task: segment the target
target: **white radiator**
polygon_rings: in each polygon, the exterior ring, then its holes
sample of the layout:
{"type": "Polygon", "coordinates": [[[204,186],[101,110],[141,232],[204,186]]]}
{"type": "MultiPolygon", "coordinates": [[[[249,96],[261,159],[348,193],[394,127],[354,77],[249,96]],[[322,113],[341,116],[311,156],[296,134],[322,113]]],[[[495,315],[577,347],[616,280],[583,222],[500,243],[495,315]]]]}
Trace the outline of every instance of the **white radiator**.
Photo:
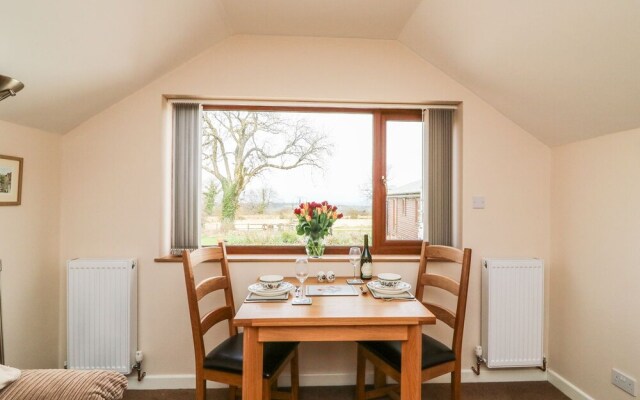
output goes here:
{"type": "Polygon", "coordinates": [[[488,367],[493,368],[543,366],[544,296],[544,268],[543,261],[539,259],[488,259],[483,259],[482,278],[482,334],[483,360],[488,367]]]}
{"type": "Polygon", "coordinates": [[[72,369],[104,369],[129,374],[135,361],[135,353],[137,349],[137,267],[135,259],[102,260],[94,259],[75,259],[68,261],[67,278],[67,368],[72,369]]]}

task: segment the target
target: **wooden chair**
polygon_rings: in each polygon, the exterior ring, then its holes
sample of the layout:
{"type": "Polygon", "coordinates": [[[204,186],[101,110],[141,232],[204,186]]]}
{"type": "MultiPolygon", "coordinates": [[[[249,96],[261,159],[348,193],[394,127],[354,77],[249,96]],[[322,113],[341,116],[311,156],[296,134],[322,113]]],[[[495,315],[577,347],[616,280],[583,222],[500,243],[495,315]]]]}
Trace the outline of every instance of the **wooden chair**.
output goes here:
{"type": "MultiPolygon", "coordinates": [[[[196,400],[206,400],[206,379],[230,385],[229,398],[233,400],[241,394],[243,361],[243,334],[238,332],[233,323],[235,311],[225,244],[220,242],[218,247],[211,247],[183,253],[183,263],[195,353],[196,387],[196,400]],[[227,320],[230,337],[205,354],[203,337],[214,325],[227,320]],[[208,261],[219,261],[221,266],[221,276],[215,276],[205,279],[196,285],[194,278],[193,267],[208,261]],[[224,290],[225,305],[207,312],[203,317],[198,302],[207,295],[220,289],[224,290]]],[[[297,400],[299,384],[297,343],[278,342],[276,343],[265,343],[263,381],[264,394],[263,399],[286,399],[297,400]],[[277,391],[277,378],[288,362],[291,362],[291,392],[277,391]]]]}
{"type": "MultiPolygon", "coordinates": [[[[451,348],[425,334],[422,335],[422,382],[447,373],[451,373],[451,399],[460,400],[461,370],[461,352],[467,296],[471,254],[471,249],[461,250],[445,246],[429,246],[427,242],[423,243],[415,295],[437,318],[453,329],[453,336],[451,348]],[[442,289],[457,297],[457,306],[455,312],[436,304],[423,301],[424,286],[430,286],[442,289]],[[460,281],[442,275],[430,273],[427,268],[429,262],[443,262],[459,264],[460,272],[460,281]]],[[[383,341],[367,341],[358,343],[357,374],[357,399],[361,400],[375,398],[385,395],[395,395],[399,388],[399,384],[386,385],[386,375],[398,382],[401,380],[401,342],[383,341]],[[374,366],[374,388],[365,392],[365,371],[367,358],[374,366]]]]}

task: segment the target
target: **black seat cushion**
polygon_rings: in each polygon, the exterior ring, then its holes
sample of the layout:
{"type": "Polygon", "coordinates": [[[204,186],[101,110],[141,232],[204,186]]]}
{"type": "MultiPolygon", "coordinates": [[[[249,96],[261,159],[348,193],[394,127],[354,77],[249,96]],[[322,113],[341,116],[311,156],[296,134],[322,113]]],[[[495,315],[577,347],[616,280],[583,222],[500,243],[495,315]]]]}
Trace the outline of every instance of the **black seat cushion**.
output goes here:
{"type": "MultiPolygon", "coordinates": [[[[450,348],[427,335],[422,334],[422,365],[421,369],[424,369],[455,360],[455,354],[450,348]]],[[[398,371],[401,370],[401,342],[397,341],[361,341],[360,344],[368,350],[379,357],[388,364],[398,371]]]]}
{"type": "MultiPolygon", "coordinates": [[[[238,334],[230,337],[216,347],[205,357],[204,364],[204,368],[242,374],[243,368],[243,333],[238,334]]],[[[263,378],[270,378],[282,364],[289,355],[297,346],[299,342],[269,342],[264,344],[263,359],[263,378]]]]}

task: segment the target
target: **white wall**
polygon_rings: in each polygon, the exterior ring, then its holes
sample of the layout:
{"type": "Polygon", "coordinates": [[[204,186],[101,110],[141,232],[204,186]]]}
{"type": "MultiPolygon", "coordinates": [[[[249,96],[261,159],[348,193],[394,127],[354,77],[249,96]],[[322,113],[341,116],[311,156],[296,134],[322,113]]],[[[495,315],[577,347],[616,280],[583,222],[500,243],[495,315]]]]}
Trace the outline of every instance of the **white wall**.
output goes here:
{"type": "MultiPolygon", "coordinates": [[[[154,376],[193,374],[192,348],[181,265],[154,263],[154,258],[168,253],[169,129],[166,123],[168,107],[162,95],[181,95],[218,98],[275,99],[323,101],[407,102],[461,101],[463,138],[462,149],[462,242],[474,251],[464,350],[463,367],[471,365],[474,346],[480,343],[480,257],[536,256],[549,259],[550,150],[469,91],[395,41],[344,39],[236,36],[225,40],[184,65],[87,121],[62,138],[61,258],[129,256],[139,258],[139,266],[139,344],[146,354],[145,367],[152,382],[154,376]],[[472,195],[485,195],[487,202],[486,210],[471,210],[472,195]]],[[[353,374],[353,353],[340,351],[347,345],[314,344],[307,347],[300,373],[310,375],[331,371],[338,374],[353,374]],[[331,362],[316,362],[321,355],[331,362]]],[[[232,268],[237,296],[241,296],[244,284],[273,267],[257,264],[234,264],[232,268]]],[[[61,338],[60,363],[64,358],[64,343],[61,338]]],[[[60,324],[64,327],[65,315],[62,311],[60,324]]],[[[396,268],[412,268],[409,263],[396,268]]]]}
{"type": "Polygon", "coordinates": [[[4,330],[5,363],[20,368],[55,368],[58,361],[58,280],[60,275],[58,266],[59,226],[59,161],[61,136],[0,121],[0,154],[24,158],[21,206],[0,206],[0,258],[3,264],[1,275],[3,326],[4,330]]]}
{"type": "Polygon", "coordinates": [[[631,397],[610,384],[611,368],[617,368],[640,380],[640,367],[637,362],[640,357],[640,320],[637,313],[640,308],[640,183],[640,128],[567,145],[553,149],[552,220],[551,321],[552,334],[549,343],[552,370],[596,399],[627,399],[631,397]]]}

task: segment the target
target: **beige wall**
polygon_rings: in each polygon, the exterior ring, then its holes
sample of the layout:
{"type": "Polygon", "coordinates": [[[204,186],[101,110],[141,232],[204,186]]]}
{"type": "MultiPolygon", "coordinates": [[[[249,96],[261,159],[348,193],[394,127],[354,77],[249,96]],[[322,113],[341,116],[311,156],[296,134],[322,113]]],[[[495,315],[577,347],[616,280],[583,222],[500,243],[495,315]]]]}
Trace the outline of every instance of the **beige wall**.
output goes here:
{"type": "Polygon", "coordinates": [[[21,205],[0,207],[0,258],[3,264],[1,275],[2,285],[2,305],[5,353],[5,363],[20,368],[51,368],[58,364],[58,287],[59,271],[58,267],[59,223],[59,163],[61,136],[0,121],[0,154],[24,158],[22,196],[21,205]]]}
{"type": "Polygon", "coordinates": [[[551,316],[550,322],[552,333],[549,342],[552,369],[592,397],[598,399],[629,399],[628,395],[610,384],[611,368],[616,368],[640,379],[640,367],[637,361],[640,357],[640,320],[637,313],[640,308],[640,207],[640,128],[567,145],[553,149],[552,210],[552,222],[551,316]]]}
{"type": "MultiPolygon", "coordinates": [[[[139,258],[139,344],[146,354],[145,367],[150,376],[193,374],[192,349],[183,281],[179,264],[155,264],[153,258],[168,253],[169,128],[166,123],[168,107],[162,96],[174,94],[218,98],[228,98],[392,102],[462,101],[463,142],[462,147],[462,242],[474,251],[463,366],[470,366],[474,347],[480,342],[480,257],[534,256],[549,259],[550,150],[473,94],[397,42],[375,40],[234,36],[220,43],[198,57],[87,121],[62,138],[61,258],[126,256],[139,258]],[[471,210],[472,195],[484,195],[488,202],[485,210],[471,210]]],[[[335,345],[315,344],[306,347],[302,363],[302,374],[352,374],[354,354],[335,350],[335,345]],[[318,357],[329,358],[329,362],[318,362],[318,357]]],[[[268,265],[232,264],[237,298],[241,297],[246,284],[261,273],[277,269],[268,265]]],[[[411,275],[417,266],[409,264],[384,268],[397,268],[411,275]]],[[[64,344],[61,339],[60,361],[64,360],[64,344]]],[[[66,319],[61,313],[61,327],[66,319]]]]}

